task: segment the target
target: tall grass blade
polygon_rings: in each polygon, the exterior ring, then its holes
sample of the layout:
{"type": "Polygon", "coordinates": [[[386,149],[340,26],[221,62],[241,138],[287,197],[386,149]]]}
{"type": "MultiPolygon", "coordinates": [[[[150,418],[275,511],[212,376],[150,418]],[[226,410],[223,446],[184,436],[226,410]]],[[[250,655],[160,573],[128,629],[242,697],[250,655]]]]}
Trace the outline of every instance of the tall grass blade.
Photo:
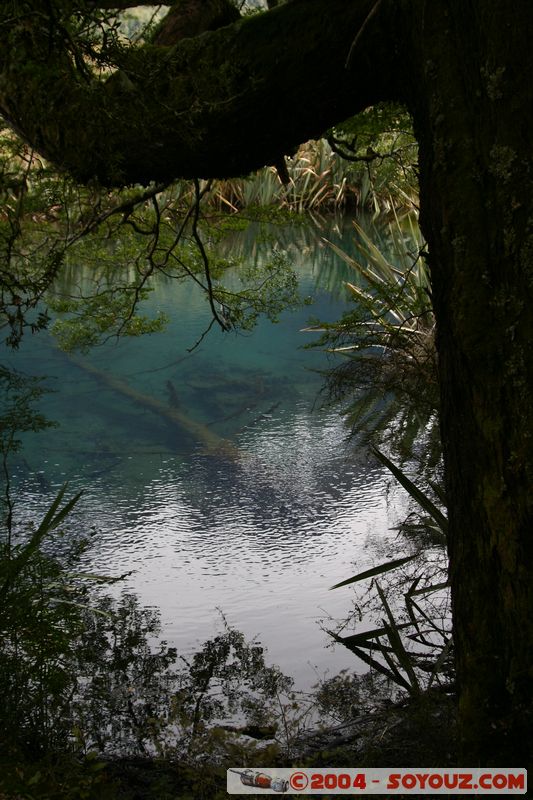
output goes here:
{"type": "MultiPolygon", "coordinates": [[[[386,649],[380,647],[380,651],[394,677],[394,681],[399,685],[403,687],[407,687],[410,694],[413,694],[413,688],[407,678],[399,670],[388,651],[389,650],[396,655],[395,649],[393,647],[386,649]]],[[[414,692],[416,692],[416,688],[414,688],[414,692]]]]}
{"type": "Polygon", "coordinates": [[[0,588],[0,597],[4,597],[13,582],[21,573],[33,555],[39,548],[47,534],[56,528],[62,522],[78,501],[82,494],[81,492],[74,496],[63,508],[58,511],[60,505],[69,483],[65,483],[61,488],[44,517],[41,523],[32,535],[27,544],[23,547],[21,551],[7,566],[7,575],[3,584],[0,588]]]}
{"type": "Polygon", "coordinates": [[[370,578],[383,573],[388,572],[409,562],[417,558],[418,557],[418,553],[414,555],[390,561],[365,571],[336,584],[329,589],[331,590],[363,580],[370,578]]]}
{"type": "Polygon", "coordinates": [[[447,503],[446,496],[444,489],[438,484],[433,481],[429,481],[430,486],[435,493],[441,503],[442,503],[445,507],[447,503]]]}
{"type": "MultiPolygon", "coordinates": [[[[358,647],[371,648],[375,648],[376,644],[373,640],[387,635],[387,630],[383,627],[381,627],[348,636],[342,638],[342,641],[345,646],[352,645],[358,647]]],[[[398,629],[407,628],[411,626],[409,622],[397,624],[398,629]]]]}
{"type": "Polygon", "coordinates": [[[446,660],[452,648],[453,644],[453,639],[450,637],[446,642],[438,658],[433,667],[429,680],[428,685],[428,689],[432,687],[433,682],[440,671],[446,660]]]}
{"type": "Polygon", "coordinates": [[[406,598],[406,602],[410,605],[417,611],[420,615],[427,623],[433,631],[437,633],[444,638],[444,634],[443,633],[427,613],[420,607],[418,603],[411,598],[406,598]]]}
{"type": "Polygon", "coordinates": [[[410,495],[432,518],[437,524],[443,533],[447,534],[448,528],[448,521],[446,517],[424,493],[406,476],[404,472],[400,469],[392,462],[380,451],[376,447],[372,447],[372,451],[377,458],[386,466],[410,495]]]}
{"type": "Polygon", "coordinates": [[[449,588],[451,582],[445,581],[436,584],[432,584],[428,586],[423,587],[420,589],[416,589],[408,593],[409,596],[423,595],[427,594],[444,589],[449,588]]]}
{"type": "Polygon", "coordinates": [[[389,622],[384,621],[384,626],[386,629],[390,644],[400,664],[407,674],[412,690],[416,693],[420,693],[420,685],[412,665],[410,657],[404,646],[398,631],[397,623],[394,617],[387,600],[378,582],[376,580],[375,585],[389,622]]]}
{"type": "MultiPolygon", "coordinates": [[[[408,691],[410,691],[410,687],[407,681],[396,670],[396,674],[392,671],[388,669],[376,659],[367,654],[364,650],[347,642],[345,639],[330,631],[331,636],[339,643],[344,645],[360,659],[369,666],[375,669],[390,680],[400,685],[408,691]]],[[[347,637],[349,640],[351,637],[347,637]]]]}

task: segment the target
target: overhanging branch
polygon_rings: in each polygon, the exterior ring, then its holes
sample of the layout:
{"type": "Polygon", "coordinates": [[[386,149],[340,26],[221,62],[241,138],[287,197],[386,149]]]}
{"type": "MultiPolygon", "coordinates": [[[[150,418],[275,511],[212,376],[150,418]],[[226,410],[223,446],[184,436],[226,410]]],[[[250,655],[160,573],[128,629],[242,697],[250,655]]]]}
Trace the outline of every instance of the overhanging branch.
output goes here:
{"type": "Polygon", "coordinates": [[[252,16],[227,27],[183,40],[171,47],[148,45],[130,48],[120,56],[121,68],[108,80],[81,81],[76,66],[62,53],[50,49],[49,34],[42,20],[42,6],[20,26],[0,26],[0,111],[10,124],[45,157],[83,182],[95,179],[106,185],[145,184],[180,177],[226,177],[250,172],[293,151],[302,141],[320,136],[324,130],[379,100],[398,97],[392,12],[394,0],[383,0],[369,19],[376,0],[294,0],[264,14],[252,16]],[[350,56],[350,68],[345,64],[356,33],[365,28],[350,56]]]}

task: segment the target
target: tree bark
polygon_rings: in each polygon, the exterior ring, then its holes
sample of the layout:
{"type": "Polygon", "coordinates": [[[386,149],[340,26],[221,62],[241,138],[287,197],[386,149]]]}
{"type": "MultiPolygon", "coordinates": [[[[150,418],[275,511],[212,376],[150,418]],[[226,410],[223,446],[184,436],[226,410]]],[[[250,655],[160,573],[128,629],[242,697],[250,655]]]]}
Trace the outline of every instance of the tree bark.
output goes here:
{"type": "Polygon", "coordinates": [[[464,763],[530,767],[533,751],[533,408],[533,173],[531,140],[533,63],[530,33],[533,29],[533,6],[529,0],[519,0],[510,7],[497,0],[430,0],[418,4],[417,24],[411,28],[411,63],[414,90],[409,96],[420,146],[421,223],[429,244],[441,387],[441,419],[450,521],[449,556],[459,694],[459,709],[464,763]]]}

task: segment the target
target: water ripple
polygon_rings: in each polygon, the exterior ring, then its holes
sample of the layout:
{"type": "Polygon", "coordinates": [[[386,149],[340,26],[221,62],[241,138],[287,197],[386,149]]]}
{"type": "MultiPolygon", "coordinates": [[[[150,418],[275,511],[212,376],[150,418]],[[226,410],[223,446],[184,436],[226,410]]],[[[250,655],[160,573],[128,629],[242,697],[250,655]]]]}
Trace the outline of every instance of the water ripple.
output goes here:
{"type": "MultiPolygon", "coordinates": [[[[205,326],[203,299],[187,285],[157,285],[151,303],[170,312],[173,318],[166,333],[99,349],[90,357],[93,368],[109,371],[144,395],[179,405],[181,412],[206,432],[203,443],[195,441],[179,427],[122,397],[67,360],[44,338],[21,350],[21,368],[38,375],[49,367],[56,377],[49,383],[62,390],[44,400],[43,411],[62,426],[29,440],[15,473],[21,521],[40,517],[67,477],[70,492],[84,491],[72,521],[74,531],[98,530],[89,554],[92,569],[111,575],[135,570],[125,585],[136,590],[142,602],[161,608],[166,638],[188,652],[215,631],[220,607],[230,622],[249,635],[260,634],[272,658],[301,677],[303,659],[317,664],[354,665],[350,655],[322,653],[327,638],[316,626],[315,617],[328,613],[343,615],[350,606],[348,592],[327,592],[333,583],[372,563],[374,548],[390,540],[387,476],[346,441],[346,431],[337,413],[315,407],[322,380],[315,370],[324,367],[324,354],[300,351],[307,310],[284,313],[278,327],[262,322],[250,337],[212,336],[193,355],[186,354],[205,326]],[[230,447],[226,456],[208,452],[207,441],[216,436],[230,447]]],[[[338,319],[346,304],[316,290],[315,316],[338,319]]],[[[315,287],[316,265],[310,256],[301,266],[306,295],[315,287]]]]}

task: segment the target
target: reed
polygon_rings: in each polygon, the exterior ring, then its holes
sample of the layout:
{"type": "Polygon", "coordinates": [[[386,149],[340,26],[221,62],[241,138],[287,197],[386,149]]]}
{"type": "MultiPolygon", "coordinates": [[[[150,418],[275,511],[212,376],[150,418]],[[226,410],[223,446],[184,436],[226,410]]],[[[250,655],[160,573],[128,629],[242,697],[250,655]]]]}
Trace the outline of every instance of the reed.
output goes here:
{"type": "Polygon", "coordinates": [[[447,538],[448,520],[443,508],[445,499],[437,487],[432,486],[433,492],[439,496],[439,505],[408,477],[406,473],[375,447],[374,455],[392,474],[416,504],[421,520],[439,535],[440,550],[432,555],[432,564],[424,563],[422,549],[410,555],[388,561],[339,582],[330,588],[336,589],[372,579],[369,591],[373,588],[377,594],[379,622],[378,627],[341,637],[340,632],[329,631],[334,640],[346,647],[368,666],[411,696],[418,697],[435,684],[447,689],[453,676],[451,622],[449,599],[449,584],[443,548],[447,538]],[[402,569],[412,570],[399,579],[399,584],[388,591],[376,579],[402,569]]]}
{"type": "Polygon", "coordinates": [[[335,365],[325,373],[330,401],[342,404],[345,417],[352,430],[374,445],[385,442],[404,457],[411,457],[416,442],[426,441],[428,463],[434,466],[439,460],[437,365],[434,335],[435,324],[431,301],[431,288],[428,268],[424,259],[425,247],[414,216],[401,219],[396,213],[386,232],[386,244],[379,244],[355,221],[354,233],[357,238],[357,256],[351,256],[332,242],[327,244],[352,270],[353,278],[345,283],[354,306],[336,323],[318,323],[305,330],[322,334],[320,338],[308,346],[324,348],[335,357],[335,365]]]}
{"type": "Polygon", "coordinates": [[[235,212],[252,207],[279,206],[301,213],[309,211],[370,210],[374,212],[390,211],[394,208],[415,207],[417,199],[416,182],[412,177],[404,181],[391,179],[390,165],[370,167],[367,161],[349,161],[334,150],[327,140],[321,139],[305,143],[293,157],[285,159],[290,182],[284,185],[275,167],[267,167],[249,177],[215,182],[210,201],[219,210],[235,212]]]}

